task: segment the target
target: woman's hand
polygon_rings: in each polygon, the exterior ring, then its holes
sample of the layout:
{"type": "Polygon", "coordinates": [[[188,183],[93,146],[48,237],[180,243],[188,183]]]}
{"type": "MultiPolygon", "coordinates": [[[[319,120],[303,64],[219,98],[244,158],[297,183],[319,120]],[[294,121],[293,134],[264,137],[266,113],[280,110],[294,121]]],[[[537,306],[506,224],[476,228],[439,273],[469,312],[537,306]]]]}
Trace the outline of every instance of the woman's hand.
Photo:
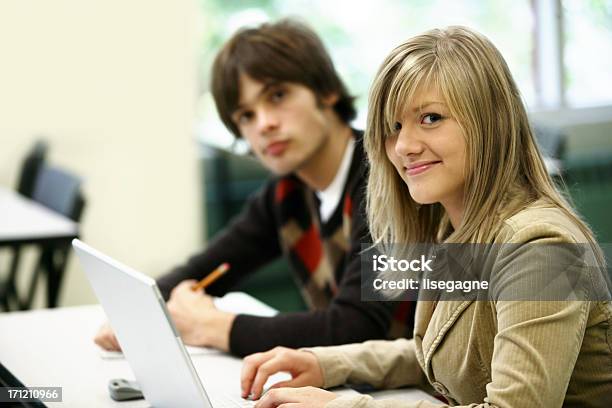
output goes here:
{"type": "Polygon", "coordinates": [[[270,408],[277,407],[281,405],[293,408],[323,408],[329,402],[337,398],[334,393],[315,387],[304,387],[300,388],[279,388],[268,391],[255,406],[255,408],[270,408]]]}
{"type": "Polygon", "coordinates": [[[322,370],[315,355],[306,351],[300,351],[282,347],[277,347],[265,352],[252,354],[244,358],[241,376],[241,381],[242,397],[246,398],[250,396],[254,399],[260,398],[263,390],[264,385],[269,377],[274,374],[280,372],[287,372],[291,374],[292,379],[274,384],[271,388],[288,387],[300,387],[307,386],[322,387],[324,382],[322,370]]]}

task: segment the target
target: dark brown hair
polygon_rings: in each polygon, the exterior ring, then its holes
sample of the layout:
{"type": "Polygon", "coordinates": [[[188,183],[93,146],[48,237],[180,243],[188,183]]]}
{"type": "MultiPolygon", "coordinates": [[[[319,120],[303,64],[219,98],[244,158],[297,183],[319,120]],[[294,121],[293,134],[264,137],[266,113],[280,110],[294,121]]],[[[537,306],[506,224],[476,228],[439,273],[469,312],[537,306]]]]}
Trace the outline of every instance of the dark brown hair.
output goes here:
{"type": "Polygon", "coordinates": [[[357,115],[353,103],[353,98],[349,93],[336,72],[331,59],[320,39],[310,28],[303,24],[289,19],[285,19],[275,23],[266,23],[254,28],[241,29],[230,38],[216,56],[212,69],[211,87],[217,110],[225,126],[237,137],[241,136],[236,124],[232,121],[231,116],[238,106],[239,98],[239,74],[245,73],[255,80],[263,82],[275,81],[300,83],[314,92],[318,99],[336,93],[340,96],[333,108],[343,122],[348,123],[357,115]]]}

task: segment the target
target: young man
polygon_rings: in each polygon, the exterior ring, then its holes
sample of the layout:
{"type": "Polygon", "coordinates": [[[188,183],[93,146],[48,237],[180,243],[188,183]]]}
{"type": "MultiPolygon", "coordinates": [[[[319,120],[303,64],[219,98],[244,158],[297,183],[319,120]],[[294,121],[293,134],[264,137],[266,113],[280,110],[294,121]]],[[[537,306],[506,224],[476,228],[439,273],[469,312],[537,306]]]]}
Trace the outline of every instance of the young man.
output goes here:
{"type": "MultiPolygon", "coordinates": [[[[205,251],[193,257],[183,266],[160,278],[158,283],[168,302],[168,309],[185,343],[215,347],[241,356],[279,346],[298,347],[341,344],[388,337],[391,329],[398,335],[411,334],[412,305],[406,302],[400,310],[401,321],[392,324],[395,307],[383,302],[361,302],[360,244],[369,240],[362,204],[364,195],[367,166],[360,133],[351,129],[349,123],[356,115],[352,98],[339,78],[330,58],[316,34],[301,24],[287,20],[239,31],[226,43],[217,56],[213,68],[212,89],[217,109],[224,124],[238,137],[245,137],[256,157],[276,175],[248,202],[240,215],[210,243],[205,251]],[[223,295],[254,270],[281,255],[287,258],[310,311],[298,313],[283,313],[270,318],[231,314],[215,309],[210,295],[223,295]],[[230,262],[231,269],[204,292],[192,292],[190,286],[224,262],[230,262]]],[[[95,339],[98,344],[108,349],[119,348],[111,330],[105,326],[95,339]]]]}

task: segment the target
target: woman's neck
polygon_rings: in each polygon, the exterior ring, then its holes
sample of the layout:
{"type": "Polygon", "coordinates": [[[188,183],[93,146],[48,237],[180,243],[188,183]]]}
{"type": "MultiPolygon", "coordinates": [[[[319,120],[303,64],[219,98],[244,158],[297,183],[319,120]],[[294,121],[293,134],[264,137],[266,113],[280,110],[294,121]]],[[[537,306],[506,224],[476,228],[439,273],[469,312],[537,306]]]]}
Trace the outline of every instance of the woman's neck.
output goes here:
{"type": "Polygon", "coordinates": [[[463,217],[464,210],[463,197],[459,198],[451,199],[445,201],[441,203],[445,210],[449,218],[451,224],[454,230],[457,230],[461,224],[463,217]]]}

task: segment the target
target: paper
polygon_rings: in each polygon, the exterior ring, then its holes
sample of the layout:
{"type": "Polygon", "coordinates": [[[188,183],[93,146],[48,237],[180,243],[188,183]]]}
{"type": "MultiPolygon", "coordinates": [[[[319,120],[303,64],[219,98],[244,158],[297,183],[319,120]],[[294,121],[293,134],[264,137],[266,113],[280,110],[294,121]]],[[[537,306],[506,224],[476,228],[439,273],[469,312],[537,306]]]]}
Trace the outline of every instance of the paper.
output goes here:
{"type": "Polygon", "coordinates": [[[246,314],[267,317],[275,316],[278,312],[278,311],[262,302],[243,292],[230,292],[220,298],[214,298],[214,305],[220,310],[237,314],[246,314]]]}

